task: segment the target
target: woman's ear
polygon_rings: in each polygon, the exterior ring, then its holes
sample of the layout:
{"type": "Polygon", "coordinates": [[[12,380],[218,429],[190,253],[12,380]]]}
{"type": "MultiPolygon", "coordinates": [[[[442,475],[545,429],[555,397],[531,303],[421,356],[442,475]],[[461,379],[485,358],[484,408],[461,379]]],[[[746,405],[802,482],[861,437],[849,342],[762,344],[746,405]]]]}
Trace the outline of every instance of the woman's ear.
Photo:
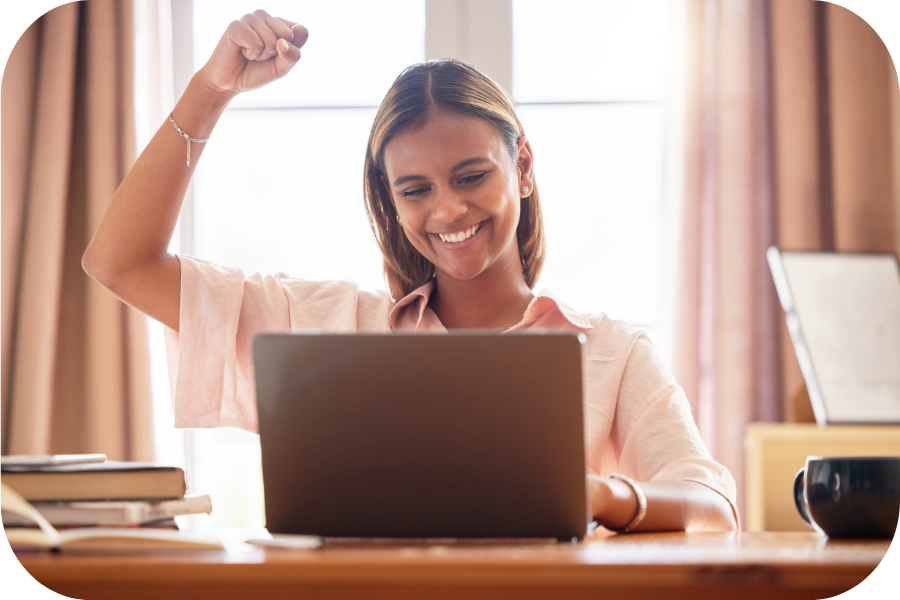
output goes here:
{"type": "Polygon", "coordinates": [[[516,160],[516,165],[518,173],[520,190],[524,186],[528,186],[529,189],[533,189],[533,156],[530,144],[525,135],[521,135],[518,140],[517,146],[518,148],[516,160]]]}

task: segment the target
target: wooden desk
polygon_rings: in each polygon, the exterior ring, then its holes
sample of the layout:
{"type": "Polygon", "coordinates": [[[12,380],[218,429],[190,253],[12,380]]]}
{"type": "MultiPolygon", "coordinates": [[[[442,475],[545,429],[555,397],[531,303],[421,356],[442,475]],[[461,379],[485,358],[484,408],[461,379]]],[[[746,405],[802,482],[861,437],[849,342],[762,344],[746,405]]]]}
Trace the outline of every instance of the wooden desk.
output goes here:
{"type": "Polygon", "coordinates": [[[50,589],[74,598],[95,599],[185,598],[192,600],[243,598],[366,598],[370,599],[439,598],[585,598],[609,600],[623,598],[739,598],[827,598],[850,589],[867,577],[886,554],[889,541],[829,541],[814,533],[670,534],[597,535],[582,545],[496,546],[342,547],[308,551],[262,551],[235,540],[226,544],[227,551],[214,553],[99,556],[69,554],[21,553],[17,556],[28,571],[50,589]]]}

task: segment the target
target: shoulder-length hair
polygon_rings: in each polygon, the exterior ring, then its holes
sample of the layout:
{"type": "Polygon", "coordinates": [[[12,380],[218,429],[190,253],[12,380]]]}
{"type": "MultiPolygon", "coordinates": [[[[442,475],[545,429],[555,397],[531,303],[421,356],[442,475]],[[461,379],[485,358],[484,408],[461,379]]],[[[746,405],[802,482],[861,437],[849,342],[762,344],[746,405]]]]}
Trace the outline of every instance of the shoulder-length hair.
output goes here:
{"type": "MultiPolygon", "coordinates": [[[[475,66],[453,59],[441,59],[413,65],[404,70],[395,80],[378,109],[370,134],[365,162],[364,189],[366,208],[371,228],[382,253],[385,276],[393,300],[399,300],[427,282],[434,274],[434,265],[420,254],[409,241],[397,220],[397,213],[386,184],[387,177],[384,166],[384,150],[390,140],[402,131],[422,127],[433,110],[443,110],[483,119],[494,125],[503,137],[512,160],[517,160],[519,137],[523,135],[523,129],[516,114],[513,101],[504,90],[475,66]]],[[[531,194],[521,200],[520,218],[517,228],[517,239],[525,280],[529,287],[533,287],[541,272],[545,255],[545,239],[537,185],[532,178],[531,194]]]]}

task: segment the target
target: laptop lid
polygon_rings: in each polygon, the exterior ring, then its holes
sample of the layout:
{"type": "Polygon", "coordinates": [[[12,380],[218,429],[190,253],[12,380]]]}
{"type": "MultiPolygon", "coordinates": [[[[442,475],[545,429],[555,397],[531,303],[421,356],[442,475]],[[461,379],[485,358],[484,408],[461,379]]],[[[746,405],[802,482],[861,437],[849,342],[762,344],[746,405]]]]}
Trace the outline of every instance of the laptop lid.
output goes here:
{"type": "Polygon", "coordinates": [[[583,420],[580,335],[559,333],[517,334],[452,333],[448,334],[265,334],[255,338],[254,352],[267,526],[270,532],[345,537],[528,537],[583,538],[588,524],[583,420]]]}
{"type": "Polygon", "coordinates": [[[843,424],[900,424],[900,265],[896,255],[818,252],[786,252],[773,247],[767,251],[768,261],[818,425],[843,424]]]}

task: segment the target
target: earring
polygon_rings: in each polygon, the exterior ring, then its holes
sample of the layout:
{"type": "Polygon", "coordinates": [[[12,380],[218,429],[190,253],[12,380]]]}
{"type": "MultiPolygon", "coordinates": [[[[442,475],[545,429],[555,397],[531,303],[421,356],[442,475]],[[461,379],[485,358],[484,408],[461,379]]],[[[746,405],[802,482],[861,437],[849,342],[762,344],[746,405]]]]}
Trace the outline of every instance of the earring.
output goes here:
{"type": "Polygon", "coordinates": [[[527,194],[529,190],[529,186],[525,185],[521,188],[521,190],[523,194],[527,194]]]}
{"type": "Polygon", "coordinates": [[[398,223],[402,224],[402,222],[399,216],[400,215],[396,215],[396,219],[398,223]]]}

